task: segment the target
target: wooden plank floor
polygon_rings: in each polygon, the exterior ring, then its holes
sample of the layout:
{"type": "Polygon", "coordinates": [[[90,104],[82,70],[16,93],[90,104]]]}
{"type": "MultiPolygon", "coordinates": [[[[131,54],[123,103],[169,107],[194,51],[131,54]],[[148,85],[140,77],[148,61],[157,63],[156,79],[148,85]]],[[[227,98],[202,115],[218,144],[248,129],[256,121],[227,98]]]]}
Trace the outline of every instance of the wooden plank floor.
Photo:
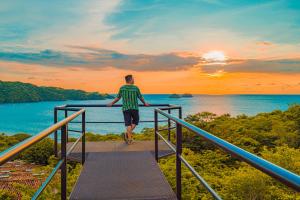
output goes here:
{"type": "MultiPolygon", "coordinates": [[[[79,178],[71,194],[70,199],[96,200],[97,199],[117,199],[115,200],[132,199],[136,200],[145,199],[153,200],[164,199],[176,199],[175,195],[158,166],[153,156],[154,142],[152,141],[135,141],[132,145],[128,145],[123,142],[89,142],[86,144],[87,158],[79,178]]],[[[74,150],[74,155],[80,155],[81,145],[78,145],[74,150]]],[[[167,147],[160,143],[160,149],[167,151],[167,147]]]]}

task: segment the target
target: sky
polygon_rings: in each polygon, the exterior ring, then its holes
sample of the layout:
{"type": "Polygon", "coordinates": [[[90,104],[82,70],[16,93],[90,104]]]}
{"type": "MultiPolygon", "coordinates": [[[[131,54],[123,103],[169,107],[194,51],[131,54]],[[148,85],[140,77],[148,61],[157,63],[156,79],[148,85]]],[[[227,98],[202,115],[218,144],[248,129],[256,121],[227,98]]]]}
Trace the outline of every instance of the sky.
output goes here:
{"type": "Polygon", "coordinates": [[[0,80],[28,82],[41,86],[51,86],[109,93],[116,93],[124,81],[124,75],[133,74],[136,82],[143,93],[182,93],[205,94],[300,94],[300,0],[294,0],[172,0],[56,0],[47,1],[31,0],[2,0],[0,6],[0,80]]]}

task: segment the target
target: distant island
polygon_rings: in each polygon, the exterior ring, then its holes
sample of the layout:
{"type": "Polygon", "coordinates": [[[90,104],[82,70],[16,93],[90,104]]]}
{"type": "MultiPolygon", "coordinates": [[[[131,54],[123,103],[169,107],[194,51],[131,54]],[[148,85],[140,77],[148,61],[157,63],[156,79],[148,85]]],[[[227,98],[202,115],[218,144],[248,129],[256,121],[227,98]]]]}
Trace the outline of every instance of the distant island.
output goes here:
{"type": "Polygon", "coordinates": [[[187,98],[191,98],[194,96],[192,94],[186,93],[181,95],[179,94],[172,94],[168,97],[171,98],[182,98],[180,97],[187,98]]]}
{"type": "Polygon", "coordinates": [[[80,90],[69,89],[65,89],[54,87],[40,87],[32,84],[19,82],[12,82],[0,81],[0,103],[15,103],[30,102],[49,101],[53,101],[76,100],[98,100],[111,99],[115,97],[108,94],[101,94],[97,92],[87,92],[80,90]]]}
{"type": "Polygon", "coordinates": [[[194,96],[192,94],[186,93],[182,95],[182,97],[187,98],[192,98],[194,96]]]}
{"type": "Polygon", "coordinates": [[[177,94],[172,94],[168,97],[171,98],[181,98],[181,96],[177,94]]]}

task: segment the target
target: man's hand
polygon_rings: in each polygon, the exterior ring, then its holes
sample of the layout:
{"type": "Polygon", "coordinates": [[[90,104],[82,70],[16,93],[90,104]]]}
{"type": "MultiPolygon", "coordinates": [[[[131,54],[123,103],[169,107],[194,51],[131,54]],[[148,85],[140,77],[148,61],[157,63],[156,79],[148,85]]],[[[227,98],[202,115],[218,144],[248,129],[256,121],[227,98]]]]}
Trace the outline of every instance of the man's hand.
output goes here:
{"type": "Polygon", "coordinates": [[[107,107],[112,107],[113,103],[112,102],[108,104],[107,103],[107,107]]]}
{"type": "Polygon", "coordinates": [[[144,102],[144,106],[149,107],[150,105],[151,104],[145,103],[144,102]]]}
{"type": "Polygon", "coordinates": [[[121,98],[117,97],[110,103],[106,105],[109,107],[112,107],[115,103],[119,101],[120,99],[121,98]]]}

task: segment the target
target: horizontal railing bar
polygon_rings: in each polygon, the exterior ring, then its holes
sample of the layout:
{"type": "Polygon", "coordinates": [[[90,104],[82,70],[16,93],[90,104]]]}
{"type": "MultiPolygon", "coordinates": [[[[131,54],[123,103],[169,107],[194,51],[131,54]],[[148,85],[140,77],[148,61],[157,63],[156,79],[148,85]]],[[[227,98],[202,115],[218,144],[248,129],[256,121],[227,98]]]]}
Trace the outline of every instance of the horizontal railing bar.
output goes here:
{"type": "Polygon", "coordinates": [[[232,144],[197,127],[185,121],[163,111],[159,109],[155,109],[157,112],[181,125],[191,131],[198,134],[198,135],[218,146],[230,154],[235,156],[251,165],[256,168],[264,172],[274,178],[280,181],[286,185],[291,187],[300,192],[300,176],[289,171],[268,161],[253,154],[232,144]]]}
{"type": "Polygon", "coordinates": [[[68,150],[66,154],[66,157],[70,156],[69,155],[73,150],[78,143],[81,139],[83,135],[83,134],[79,137],[78,138],[72,145],[68,150]]]}
{"type": "Polygon", "coordinates": [[[61,110],[74,111],[79,111],[80,109],[81,108],[77,108],[65,107],[55,107],[56,110],[61,110]]]}
{"type": "Polygon", "coordinates": [[[174,151],[175,154],[176,152],[176,150],[172,143],[171,143],[164,138],[160,133],[156,131],[156,133],[169,147],[172,151],[174,151]]]}
{"type": "Polygon", "coordinates": [[[15,145],[0,153],[0,165],[4,164],[6,161],[10,159],[14,156],[38,142],[48,136],[52,133],[68,123],[72,120],[74,119],[85,111],[86,110],[82,109],[81,110],[75,113],[55,124],[44,130],[36,135],[29,138],[15,145]]]}
{"type": "Polygon", "coordinates": [[[65,108],[66,107],[66,103],[65,105],[56,106],[55,108],[57,109],[61,108],[65,108]]]}
{"type": "Polygon", "coordinates": [[[82,131],[76,130],[68,129],[69,132],[73,132],[82,133],[82,131]]]}
{"type": "Polygon", "coordinates": [[[167,153],[159,156],[158,158],[161,159],[159,158],[164,158],[175,154],[175,152],[170,152],[172,153],[167,153]]]}
{"type": "MultiPolygon", "coordinates": [[[[109,107],[106,104],[68,104],[66,105],[64,106],[66,107],[109,107]]],[[[151,104],[148,106],[146,106],[142,104],[138,105],[141,107],[159,107],[170,106],[170,104],[151,104]]],[[[122,107],[122,104],[116,104],[111,106],[110,107],[122,107]]]]}
{"type": "Polygon", "coordinates": [[[169,130],[173,129],[176,129],[176,127],[172,127],[168,128],[158,129],[158,131],[163,131],[171,129],[169,130]]]}
{"type": "Polygon", "coordinates": [[[38,189],[35,193],[31,199],[33,200],[37,199],[46,187],[50,182],[63,163],[64,161],[63,159],[61,160],[56,164],[55,168],[54,168],[46,179],[38,189]]]}
{"type": "MultiPolygon", "coordinates": [[[[101,123],[99,124],[104,123],[113,123],[111,124],[118,123],[124,123],[124,121],[88,121],[85,123],[101,123]]],[[[149,120],[145,120],[143,121],[139,121],[139,123],[148,123],[153,122],[155,121],[149,120]]],[[[70,124],[78,124],[83,122],[70,122],[70,124]]],[[[167,120],[159,120],[159,122],[167,122],[167,120]]]]}
{"type": "Polygon", "coordinates": [[[158,108],[161,110],[168,110],[177,109],[181,109],[181,106],[172,106],[168,107],[158,108]]]}
{"type": "Polygon", "coordinates": [[[221,200],[221,196],[220,198],[219,196],[210,186],[198,173],[184,158],[180,155],[179,156],[180,159],[185,165],[193,174],[201,183],[208,191],[215,199],[221,200]]]}

